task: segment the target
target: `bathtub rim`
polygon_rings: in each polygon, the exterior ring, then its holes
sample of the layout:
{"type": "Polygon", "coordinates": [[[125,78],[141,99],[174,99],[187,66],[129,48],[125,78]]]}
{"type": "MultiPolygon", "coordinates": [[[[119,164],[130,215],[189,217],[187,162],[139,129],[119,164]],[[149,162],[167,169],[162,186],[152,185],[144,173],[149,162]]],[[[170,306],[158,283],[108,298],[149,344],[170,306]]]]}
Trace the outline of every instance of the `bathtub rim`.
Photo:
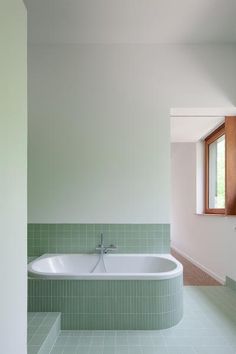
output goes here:
{"type": "Polygon", "coordinates": [[[170,254],[138,253],[119,253],[106,255],[104,256],[113,257],[125,256],[130,257],[155,257],[162,258],[170,260],[176,264],[176,269],[167,272],[153,273],[82,273],[78,275],[70,275],[63,273],[43,273],[32,269],[34,263],[42,259],[55,256],[66,255],[98,255],[98,253],[52,253],[46,253],[36,258],[29,263],[27,267],[28,273],[28,277],[34,279],[57,280],[165,280],[177,277],[183,274],[183,267],[181,263],[174,257],[170,254]]]}

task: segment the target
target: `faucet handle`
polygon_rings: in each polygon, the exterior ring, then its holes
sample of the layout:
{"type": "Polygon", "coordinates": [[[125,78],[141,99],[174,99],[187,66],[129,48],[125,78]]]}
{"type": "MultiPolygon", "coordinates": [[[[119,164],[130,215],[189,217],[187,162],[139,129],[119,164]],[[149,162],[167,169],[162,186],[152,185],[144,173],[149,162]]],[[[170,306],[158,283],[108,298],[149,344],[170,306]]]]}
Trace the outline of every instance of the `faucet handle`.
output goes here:
{"type": "Polygon", "coordinates": [[[107,251],[113,251],[117,250],[117,246],[116,246],[112,244],[110,246],[106,247],[107,251]]]}

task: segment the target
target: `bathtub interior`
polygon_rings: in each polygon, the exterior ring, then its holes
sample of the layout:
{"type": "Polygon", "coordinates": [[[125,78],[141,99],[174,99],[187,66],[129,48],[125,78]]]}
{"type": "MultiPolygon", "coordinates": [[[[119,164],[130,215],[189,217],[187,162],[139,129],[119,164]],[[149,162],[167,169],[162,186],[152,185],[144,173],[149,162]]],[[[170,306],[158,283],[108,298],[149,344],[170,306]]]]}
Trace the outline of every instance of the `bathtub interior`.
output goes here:
{"type": "Polygon", "coordinates": [[[146,273],[151,274],[171,272],[175,270],[178,266],[178,264],[174,258],[168,255],[164,256],[156,255],[126,255],[122,254],[118,255],[104,255],[103,260],[99,262],[99,254],[93,254],[89,255],[83,254],[65,254],[57,255],[44,255],[29,264],[29,269],[33,272],[44,274],[76,274],[103,273],[105,272],[115,274],[135,274],[146,273]]]}

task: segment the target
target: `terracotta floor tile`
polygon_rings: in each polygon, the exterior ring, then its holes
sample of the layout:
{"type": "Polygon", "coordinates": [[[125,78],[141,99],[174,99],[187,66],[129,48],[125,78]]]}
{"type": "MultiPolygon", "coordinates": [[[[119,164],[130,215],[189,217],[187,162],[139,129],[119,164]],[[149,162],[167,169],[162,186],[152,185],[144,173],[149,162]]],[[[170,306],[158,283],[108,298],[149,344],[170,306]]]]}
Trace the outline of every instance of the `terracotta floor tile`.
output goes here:
{"type": "Polygon", "coordinates": [[[174,257],[182,263],[184,270],[184,285],[194,285],[199,286],[203,285],[205,286],[209,285],[216,286],[222,285],[220,283],[206,273],[179,254],[176,251],[172,250],[171,253],[174,257]]]}

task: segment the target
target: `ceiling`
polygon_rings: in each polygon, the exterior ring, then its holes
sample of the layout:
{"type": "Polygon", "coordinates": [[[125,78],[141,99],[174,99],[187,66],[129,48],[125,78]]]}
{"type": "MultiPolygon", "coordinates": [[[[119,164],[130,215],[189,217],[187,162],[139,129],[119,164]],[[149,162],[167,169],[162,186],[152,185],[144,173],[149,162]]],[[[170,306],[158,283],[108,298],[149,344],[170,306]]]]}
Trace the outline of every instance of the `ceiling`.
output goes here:
{"type": "Polygon", "coordinates": [[[171,142],[196,142],[204,138],[212,131],[221,124],[223,123],[225,117],[201,116],[179,116],[175,117],[171,117],[171,142]]]}
{"type": "Polygon", "coordinates": [[[29,43],[160,43],[174,43],[178,44],[195,43],[236,43],[236,0],[24,0],[28,10],[29,43]]]}

